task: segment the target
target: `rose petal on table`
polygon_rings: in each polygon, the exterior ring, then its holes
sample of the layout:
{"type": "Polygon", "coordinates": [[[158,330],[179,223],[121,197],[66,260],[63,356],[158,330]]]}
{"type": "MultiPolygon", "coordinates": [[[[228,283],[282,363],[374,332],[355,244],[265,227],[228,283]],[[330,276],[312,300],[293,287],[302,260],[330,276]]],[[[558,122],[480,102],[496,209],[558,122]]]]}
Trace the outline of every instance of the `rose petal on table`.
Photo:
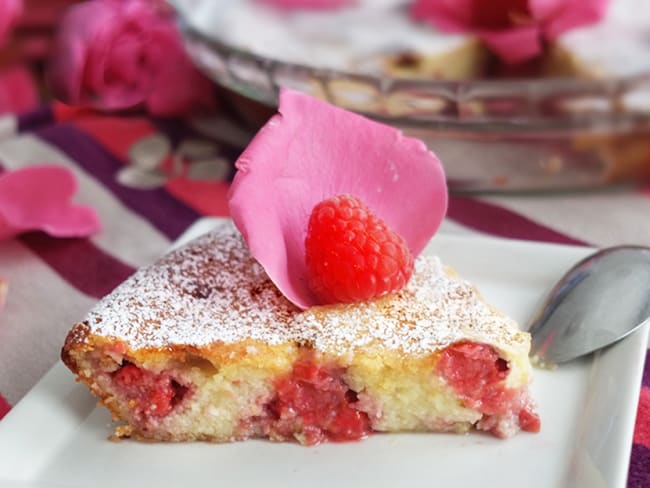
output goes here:
{"type": "Polygon", "coordinates": [[[55,237],[84,237],[98,231],[102,225],[94,209],[72,203],[71,200],[77,189],[76,180],[72,172],[65,168],[54,166],[33,166],[9,172],[0,175],[0,239],[11,237],[26,231],[41,230],[55,237]]]}
{"type": "Polygon", "coordinates": [[[359,198],[392,229],[405,239],[412,253],[417,257],[438,228],[447,208],[447,190],[442,166],[434,154],[428,150],[422,141],[406,137],[396,129],[373,121],[298,92],[283,90],[280,95],[279,111],[258,133],[236,163],[238,171],[232,183],[229,204],[232,217],[245,239],[253,256],[262,264],[270,278],[287,298],[302,309],[317,304],[307,285],[304,243],[309,216],[315,205],[324,199],[341,194],[350,194],[359,198]]]}

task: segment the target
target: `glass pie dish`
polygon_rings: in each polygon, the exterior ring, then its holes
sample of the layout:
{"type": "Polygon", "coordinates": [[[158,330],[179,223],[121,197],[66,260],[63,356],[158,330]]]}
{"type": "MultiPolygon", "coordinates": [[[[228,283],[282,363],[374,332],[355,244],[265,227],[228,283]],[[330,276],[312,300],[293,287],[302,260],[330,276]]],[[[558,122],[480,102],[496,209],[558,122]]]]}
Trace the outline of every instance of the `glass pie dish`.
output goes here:
{"type": "MultiPolygon", "coordinates": [[[[639,182],[650,178],[650,71],[613,78],[585,79],[558,77],[545,78],[446,80],[372,72],[364,69],[342,69],[315,56],[313,63],[303,58],[263,53],[229,42],[220,36],[212,21],[200,9],[210,2],[209,15],[218,15],[220,3],[227,7],[233,3],[229,0],[173,0],[173,4],[179,14],[179,23],[190,55],[198,67],[217,83],[265,107],[275,107],[280,87],[293,88],[398,127],[406,134],[423,139],[443,162],[451,191],[459,192],[490,191],[537,191],[586,189],[639,182]]],[[[403,54],[396,62],[407,69],[414,60],[403,54]]],[[[246,102],[241,109],[250,110],[251,104],[246,102]]]]}

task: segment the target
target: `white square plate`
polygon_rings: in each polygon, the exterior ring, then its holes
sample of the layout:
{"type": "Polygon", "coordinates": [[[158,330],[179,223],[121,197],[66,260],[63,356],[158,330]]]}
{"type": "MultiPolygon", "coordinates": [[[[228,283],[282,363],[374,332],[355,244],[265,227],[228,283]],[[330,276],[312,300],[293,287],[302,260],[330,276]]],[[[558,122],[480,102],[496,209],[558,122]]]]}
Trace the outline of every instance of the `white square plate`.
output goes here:
{"type": "MultiPolygon", "coordinates": [[[[99,487],[132,486],[181,487],[256,486],[276,487],[413,486],[463,487],[467,486],[530,487],[625,487],[642,371],[648,337],[648,326],[618,344],[592,356],[551,371],[535,370],[533,391],[542,421],[541,434],[522,433],[505,441],[481,434],[403,434],[375,435],[361,442],[306,447],[258,441],[221,445],[202,443],[176,444],[154,444],[126,441],[115,443],[106,439],[112,432],[109,413],[96,405],[86,388],[74,382],[72,375],[62,364],[57,364],[0,424],[0,487],[99,487]]],[[[551,284],[573,263],[587,254],[588,249],[477,237],[452,236],[439,233],[425,252],[434,252],[477,285],[487,299],[524,324],[551,284]]],[[[184,242],[214,226],[214,220],[205,219],[194,225],[180,240],[184,242]]]]}

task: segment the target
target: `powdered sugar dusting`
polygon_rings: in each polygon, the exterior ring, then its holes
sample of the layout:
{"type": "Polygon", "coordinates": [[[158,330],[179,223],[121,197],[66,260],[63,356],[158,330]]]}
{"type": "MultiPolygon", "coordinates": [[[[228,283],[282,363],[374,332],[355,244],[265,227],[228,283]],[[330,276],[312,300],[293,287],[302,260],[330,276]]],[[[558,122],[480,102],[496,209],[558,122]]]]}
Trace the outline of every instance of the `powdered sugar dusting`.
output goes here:
{"type": "Polygon", "coordinates": [[[302,312],[283,297],[268,278],[262,268],[250,255],[241,237],[231,222],[226,222],[216,229],[166,256],[153,266],[143,268],[98,303],[85,320],[91,333],[123,340],[133,349],[165,347],[171,345],[205,346],[214,343],[233,343],[250,339],[272,344],[295,342],[307,344],[333,354],[344,354],[368,346],[402,351],[413,354],[427,353],[461,340],[486,343],[506,352],[527,353],[528,334],[521,332],[515,323],[486,304],[470,284],[447,273],[436,257],[422,257],[417,260],[413,278],[405,289],[388,297],[360,304],[317,307],[302,312]]]}

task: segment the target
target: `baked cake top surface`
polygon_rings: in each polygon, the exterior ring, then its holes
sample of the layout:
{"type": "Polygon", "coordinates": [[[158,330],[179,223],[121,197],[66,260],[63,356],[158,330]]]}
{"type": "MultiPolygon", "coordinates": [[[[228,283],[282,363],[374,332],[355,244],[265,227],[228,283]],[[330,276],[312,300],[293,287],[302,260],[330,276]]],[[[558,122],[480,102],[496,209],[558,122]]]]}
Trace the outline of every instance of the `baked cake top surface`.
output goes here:
{"type": "Polygon", "coordinates": [[[230,220],[184,247],[170,253],[153,265],[141,269],[99,302],[86,319],[90,333],[124,341],[133,349],[156,348],[174,345],[206,346],[215,343],[235,343],[249,339],[274,345],[289,342],[309,343],[319,350],[343,355],[356,349],[373,347],[404,351],[410,354],[425,354],[462,340],[486,343],[507,352],[528,353],[528,335],[519,330],[516,323],[486,303],[471,284],[448,273],[437,257],[425,256],[417,259],[415,272],[407,287],[399,292],[377,300],[357,304],[316,307],[302,311],[283,297],[248,251],[241,236],[230,220]]]}

